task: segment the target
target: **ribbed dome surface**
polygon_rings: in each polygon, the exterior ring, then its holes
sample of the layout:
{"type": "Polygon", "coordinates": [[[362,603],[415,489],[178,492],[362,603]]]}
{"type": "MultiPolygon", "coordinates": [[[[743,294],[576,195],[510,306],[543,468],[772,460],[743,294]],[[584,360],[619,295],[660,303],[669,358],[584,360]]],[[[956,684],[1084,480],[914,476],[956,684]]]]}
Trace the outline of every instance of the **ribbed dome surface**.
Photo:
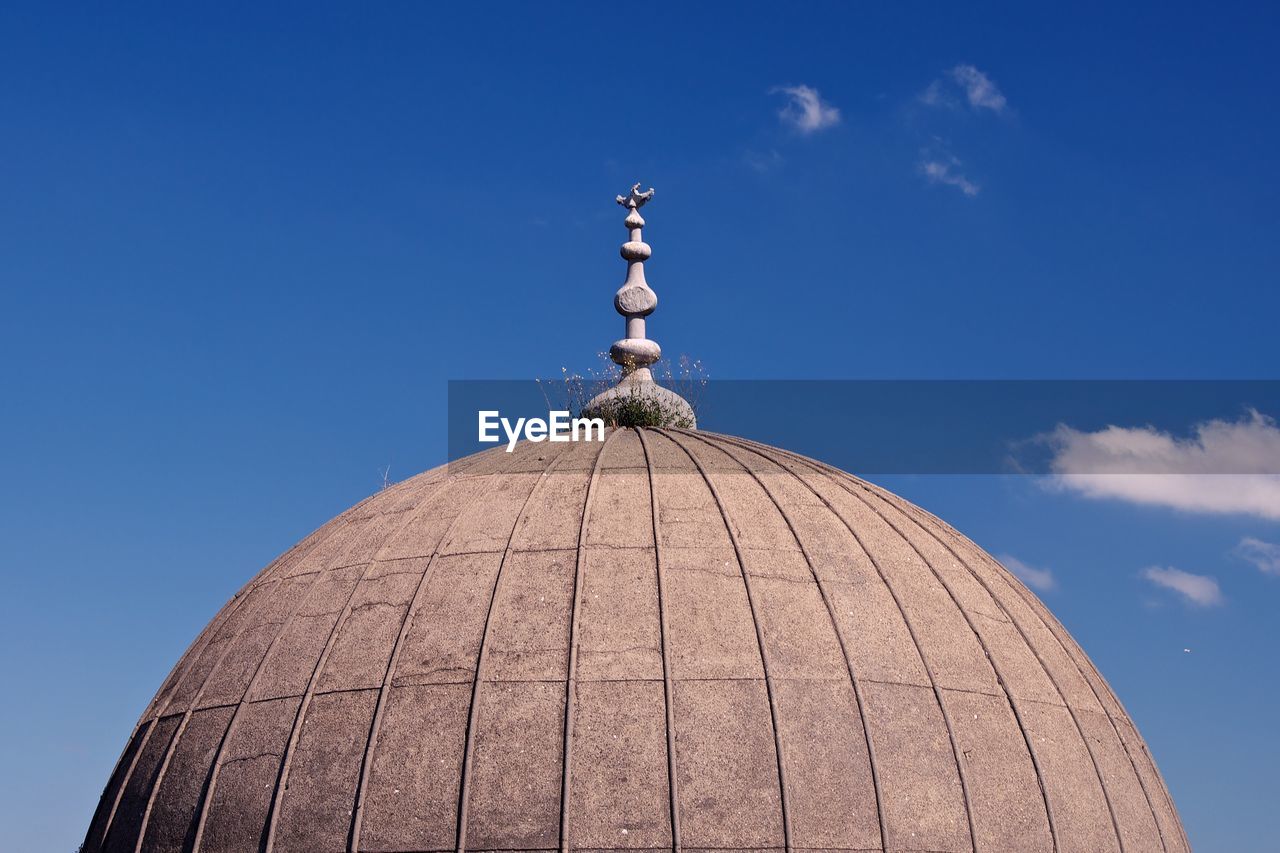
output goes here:
{"type": "Polygon", "coordinates": [[[267,567],[222,609],[178,663],[141,719],[107,786],[88,833],[85,850],[336,851],[627,849],[986,851],[1185,851],[1187,844],[1168,793],[1134,725],[1084,653],[1035,597],[982,550],[932,515],[862,480],[780,450],[703,432],[623,430],[601,443],[520,445],[514,453],[491,451],[405,481],[340,515],[267,567]]]}

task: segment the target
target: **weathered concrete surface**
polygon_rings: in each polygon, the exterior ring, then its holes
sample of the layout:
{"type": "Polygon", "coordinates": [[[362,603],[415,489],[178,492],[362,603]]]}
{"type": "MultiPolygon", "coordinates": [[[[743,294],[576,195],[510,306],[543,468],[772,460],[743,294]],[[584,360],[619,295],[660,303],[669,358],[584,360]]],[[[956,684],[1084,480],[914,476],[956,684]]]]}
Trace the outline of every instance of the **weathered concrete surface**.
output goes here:
{"type": "Polygon", "coordinates": [[[531,445],[481,454],[393,486],[333,520],[262,571],[214,618],[167,678],[128,741],[88,832],[85,850],[550,850],[701,849],[1004,851],[1186,851],[1175,808],[1136,729],[1090,661],[1035,597],[987,554],[941,521],[870,484],[783,451],[695,431],[627,430],[601,444],[531,445]]]}

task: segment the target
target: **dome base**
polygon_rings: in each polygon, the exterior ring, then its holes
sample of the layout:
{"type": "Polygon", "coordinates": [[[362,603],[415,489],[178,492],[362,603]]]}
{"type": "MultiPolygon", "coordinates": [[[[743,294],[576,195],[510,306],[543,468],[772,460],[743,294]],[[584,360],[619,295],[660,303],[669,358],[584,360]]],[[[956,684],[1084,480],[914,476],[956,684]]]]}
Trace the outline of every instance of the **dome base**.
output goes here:
{"type": "Polygon", "coordinates": [[[669,427],[696,430],[696,417],[692,406],[677,394],[654,381],[649,368],[637,368],[628,374],[615,386],[594,397],[583,409],[583,417],[601,417],[608,426],[638,427],[669,427]]]}

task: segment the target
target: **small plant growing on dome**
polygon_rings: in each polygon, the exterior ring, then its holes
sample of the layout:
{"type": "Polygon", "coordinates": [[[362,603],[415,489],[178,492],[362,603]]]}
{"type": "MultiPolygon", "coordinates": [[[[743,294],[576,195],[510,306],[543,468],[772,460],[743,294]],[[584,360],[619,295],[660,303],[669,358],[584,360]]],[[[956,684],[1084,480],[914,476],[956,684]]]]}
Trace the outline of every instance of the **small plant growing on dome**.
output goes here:
{"type": "MultiPolygon", "coordinates": [[[[598,353],[601,367],[587,370],[586,374],[572,373],[563,367],[561,380],[537,380],[550,409],[564,409],[572,412],[574,417],[602,418],[609,427],[657,427],[692,428],[695,424],[681,406],[663,399],[663,395],[646,392],[646,382],[631,386],[606,402],[590,407],[591,401],[608,390],[619,386],[623,376],[622,368],[611,360],[607,352],[598,353]]],[[[704,391],[709,381],[701,361],[682,356],[674,363],[664,359],[651,368],[654,379],[652,384],[677,394],[685,400],[696,415],[704,391]]]]}
{"type": "Polygon", "coordinates": [[[634,385],[624,392],[583,410],[580,417],[602,419],[607,427],[654,427],[693,428],[695,423],[683,408],[673,405],[655,394],[648,392],[642,385],[634,385]]]}

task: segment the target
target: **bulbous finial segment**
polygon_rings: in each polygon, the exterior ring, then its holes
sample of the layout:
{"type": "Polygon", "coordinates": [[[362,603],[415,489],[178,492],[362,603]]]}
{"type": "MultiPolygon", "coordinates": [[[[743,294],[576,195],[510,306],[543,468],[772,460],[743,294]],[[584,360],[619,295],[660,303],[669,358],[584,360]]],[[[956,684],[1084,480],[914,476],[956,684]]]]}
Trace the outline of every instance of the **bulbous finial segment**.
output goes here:
{"type": "Polygon", "coordinates": [[[661,410],[674,413],[670,424],[691,427],[695,426],[693,411],[686,401],[653,381],[650,366],[661,359],[661,350],[657,343],[646,337],[645,318],[655,310],[658,300],[645,278],[644,264],[652,255],[652,248],[643,241],[642,230],[646,223],[638,210],[654,197],[654,188],[640,193],[641,183],[635,183],[627,195],[617,195],[616,202],[629,210],[623,223],[629,232],[629,239],[620,247],[620,254],[628,264],[626,279],[615,295],[614,307],[626,320],[626,336],[612,345],[609,356],[622,369],[622,378],[618,386],[598,396],[588,405],[588,409],[603,411],[626,395],[638,394],[661,410]]]}

